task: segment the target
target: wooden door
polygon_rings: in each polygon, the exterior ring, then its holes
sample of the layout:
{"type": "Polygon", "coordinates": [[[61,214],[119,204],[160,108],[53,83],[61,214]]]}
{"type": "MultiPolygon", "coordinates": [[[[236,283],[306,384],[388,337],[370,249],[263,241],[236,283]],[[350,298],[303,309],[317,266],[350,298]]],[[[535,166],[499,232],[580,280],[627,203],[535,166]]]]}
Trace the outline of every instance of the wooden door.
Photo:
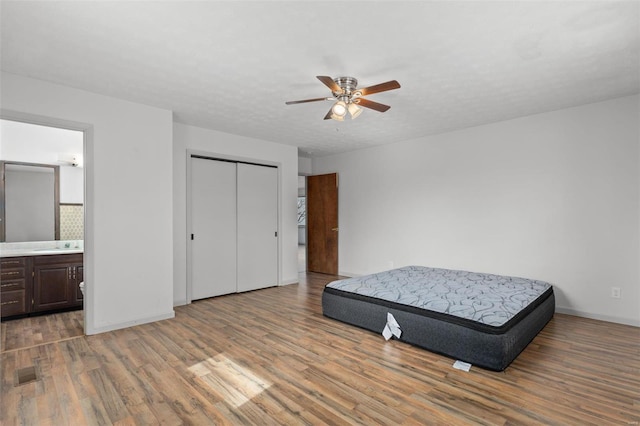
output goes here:
{"type": "Polygon", "coordinates": [[[191,299],[196,300],[236,292],[236,163],[201,158],[191,157],[191,244],[191,299]]]}
{"type": "Polygon", "coordinates": [[[278,272],[278,171],[276,167],[237,163],[237,265],[237,291],[242,292],[277,285],[278,272]]]}
{"type": "Polygon", "coordinates": [[[307,233],[307,271],[338,275],[338,180],[337,173],[307,177],[307,190],[306,201],[307,215],[306,219],[307,233]]]}

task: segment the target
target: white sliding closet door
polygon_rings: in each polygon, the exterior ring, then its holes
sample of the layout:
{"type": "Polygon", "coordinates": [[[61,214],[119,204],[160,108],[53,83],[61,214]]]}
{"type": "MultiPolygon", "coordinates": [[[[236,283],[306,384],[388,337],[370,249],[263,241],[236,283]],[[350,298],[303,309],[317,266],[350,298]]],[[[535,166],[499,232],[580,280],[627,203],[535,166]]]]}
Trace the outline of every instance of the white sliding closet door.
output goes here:
{"type": "Polygon", "coordinates": [[[277,285],[278,245],[277,231],[278,227],[278,212],[277,208],[278,196],[278,178],[277,169],[272,167],[238,163],[237,168],[238,246],[237,250],[238,256],[238,291],[247,291],[277,285]]]}
{"type": "Polygon", "coordinates": [[[191,231],[193,235],[191,255],[191,278],[192,300],[199,299],[236,292],[237,280],[236,251],[237,247],[236,228],[236,163],[191,157],[191,231]]]}

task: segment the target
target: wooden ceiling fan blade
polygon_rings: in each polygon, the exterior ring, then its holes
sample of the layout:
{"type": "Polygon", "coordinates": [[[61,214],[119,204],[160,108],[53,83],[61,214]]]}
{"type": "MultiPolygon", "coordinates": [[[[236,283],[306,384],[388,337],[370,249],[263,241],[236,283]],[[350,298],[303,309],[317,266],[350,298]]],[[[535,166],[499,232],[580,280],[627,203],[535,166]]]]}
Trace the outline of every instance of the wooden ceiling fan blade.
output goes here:
{"type": "Polygon", "coordinates": [[[328,100],[333,98],[321,97],[323,98],[317,98],[301,100],[293,101],[288,101],[284,103],[287,105],[288,105],[304,103],[320,101],[328,100]]]}
{"type": "Polygon", "coordinates": [[[361,96],[364,96],[385,91],[397,89],[401,87],[399,83],[395,79],[387,82],[371,86],[365,88],[357,89],[357,92],[361,92],[361,96]]]}
{"type": "Polygon", "coordinates": [[[366,99],[362,98],[358,98],[356,102],[358,104],[357,105],[368,108],[373,109],[380,112],[384,112],[388,110],[390,106],[379,103],[366,99]]]}
{"type": "Polygon", "coordinates": [[[329,76],[315,76],[333,92],[342,92],[342,91],[341,87],[337,85],[335,81],[329,76]]]}

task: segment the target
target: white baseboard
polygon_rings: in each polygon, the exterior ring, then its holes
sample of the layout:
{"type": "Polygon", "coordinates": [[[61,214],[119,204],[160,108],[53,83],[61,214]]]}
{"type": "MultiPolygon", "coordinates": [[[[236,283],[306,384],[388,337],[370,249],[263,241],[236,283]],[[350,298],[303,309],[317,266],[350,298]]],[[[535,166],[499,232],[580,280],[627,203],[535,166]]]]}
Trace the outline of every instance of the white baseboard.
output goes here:
{"type": "Polygon", "coordinates": [[[92,335],[126,328],[167,319],[175,318],[175,311],[171,310],[171,312],[165,314],[128,321],[122,323],[110,324],[105,326],[97,327],[93,329],[87,329],[86,332],[87,335],[92,335]]]}
{"type": "Polygon", "coordinates": [[[281,286],[288,285],[292,284],[296,284],[300,282],[299,281],[296,277],[296,279],[284,280],[278,285],[281,286]]]}
{"type": "Polygon", "coordinates": [[[558,313],[582,317],[592,319],[615,323],[640,327],[640,319],[636,319],[624,318],[606,315],[594,314],[586,312],[576,310],[564,307],[560,307],[556,306],[556,312],[558,313]]]}
{"type": "Polygon", "coordinates": [[[178,300],[174,300],[174,307],[187,305],[187,303],[186,299],[182,299],[178,300]]]}

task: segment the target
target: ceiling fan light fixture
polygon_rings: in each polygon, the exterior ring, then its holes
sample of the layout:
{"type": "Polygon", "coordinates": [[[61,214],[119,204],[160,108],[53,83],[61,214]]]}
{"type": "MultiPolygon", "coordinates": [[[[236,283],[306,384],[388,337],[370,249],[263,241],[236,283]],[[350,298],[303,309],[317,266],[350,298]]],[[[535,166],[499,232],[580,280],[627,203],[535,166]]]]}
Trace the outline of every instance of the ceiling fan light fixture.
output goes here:
{"type": "Polygon", "coordinates": [[[330,117],[332,119],[338,121],[344,121],[344,115],[340,116],[335,114],[336,113],[332,113],[330,117]]]}
{"type": "Polygon", "coordinates": [[[344,77],[332,78],[329,76],[317,76],[315,77],[331,90],[332,97],[307,99],[295,101],[288,101],[284,103],[288,105],[329,100],[334,100],[336,101],[324,118],[324,120],[333,119],[337,121],[343,121],[348,112],[351,116],[353,120],[362,113],[362,108],[366,108],[375,110],[379,112],[384,112],[388,110],[390,106],[369,100],[363,97],[369,95],[396,89],[401,87],[399,83],[395,80],[391,80],[386,82],[363,88],[357,89],[358,80],[352,77],[344,77]]]}
{"type": "Polygon", "coordinates": [[[333,115],[344,118],[347,112],[347,106],[345,102],[341,100],[340,100],[336,102],[332,108],[332,115],[333,115]]]}
{"type": "Polygon", "coordinates": [[[357,118],[362,112],[363,110],[362,108],[358,106],[354,103],[350,103],[348,106],[348,110],[352,118],[353,119],[357,118]]]}

